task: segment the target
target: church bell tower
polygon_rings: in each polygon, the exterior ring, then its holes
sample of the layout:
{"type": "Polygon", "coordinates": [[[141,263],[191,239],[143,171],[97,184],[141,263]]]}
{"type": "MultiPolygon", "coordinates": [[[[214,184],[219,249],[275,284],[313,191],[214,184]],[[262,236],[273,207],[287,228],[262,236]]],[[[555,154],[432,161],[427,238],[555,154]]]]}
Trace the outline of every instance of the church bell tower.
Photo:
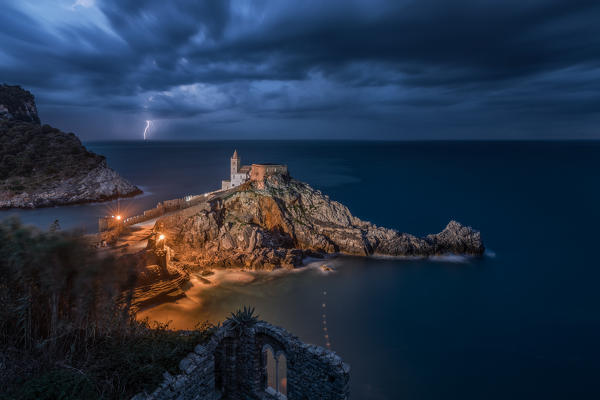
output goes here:
{"type": "Polygon", "coordinates": [[[233,175],[239,171],[241,167],[241,160],[238,154],[236,149],[231,159],[231,177],[233,180],[233,175]]]}

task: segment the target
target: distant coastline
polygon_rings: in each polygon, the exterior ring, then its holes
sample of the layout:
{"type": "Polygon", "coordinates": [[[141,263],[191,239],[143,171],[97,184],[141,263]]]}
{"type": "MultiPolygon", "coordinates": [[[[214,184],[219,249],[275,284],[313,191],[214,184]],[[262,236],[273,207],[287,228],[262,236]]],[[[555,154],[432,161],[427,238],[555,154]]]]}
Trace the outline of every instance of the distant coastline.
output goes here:
{"type": "Polygon", "coordinates": [[[87,150],[73,133],[65,133],[48,125],[41,125],[33,95],[18,86],[0,85],[0,143],[2,150],[0,157],[0,208],[34,208],[108,201],[113,199],[131,197],[143,193],[139,188],[131,184],[108,166],[104,157],[87,150]]]}

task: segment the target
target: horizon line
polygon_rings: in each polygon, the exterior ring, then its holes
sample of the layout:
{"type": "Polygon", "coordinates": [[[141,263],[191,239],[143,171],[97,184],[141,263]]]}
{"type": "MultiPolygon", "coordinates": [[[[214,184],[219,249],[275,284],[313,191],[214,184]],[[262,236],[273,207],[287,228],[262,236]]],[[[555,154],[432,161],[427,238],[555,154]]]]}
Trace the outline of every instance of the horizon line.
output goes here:
{"type": "Polygon", "coordinates": [[[380,142],[384,143],[395,142],[399,143],[408,142],[600,142],[600,138],[576,138],[572,139],[564,138],[521,138],[501,139],[497,138],[491,139],[399,139],[345,139],[331,138],[321,139],[317,138],[305,139],[294,138],[286,139],[273,139],[267,138],[245,139],[233,139],[229,138],[217,139],[185,139],[176,138],[172,139],[155,139],[151,140],[147,139],[102,139],[80,140],[85,143],[125,142],[134,143],[150,143],[183,142],[380,142]]]}

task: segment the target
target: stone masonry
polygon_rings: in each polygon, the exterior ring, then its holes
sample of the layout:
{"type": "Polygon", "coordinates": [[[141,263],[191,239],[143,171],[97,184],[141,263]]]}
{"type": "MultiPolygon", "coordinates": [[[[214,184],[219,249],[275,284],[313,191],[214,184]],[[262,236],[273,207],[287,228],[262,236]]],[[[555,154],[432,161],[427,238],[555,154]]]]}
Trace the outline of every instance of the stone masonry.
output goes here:
{"type": "Polygon", "coordinates": [[[227,322],[221,327],[217,329],[209,341],[203,345],[198,345],[195,350],[180,362],[181,374],[175,376],[165,373],[164,380],[154,392],[137,394],[132,400],[165,400],[169,399],[212,400],[223,399],[240,400],[245,399],[334,400],[344,400],[349,398],[349,365],[333,352],[318,346],[306,344],[283,329],[261,321],[240,329],[235,329],[227,322]],[[283,354],[287,362],[287,397],[267,390],[266,347],[278,354],[283,354]]]}

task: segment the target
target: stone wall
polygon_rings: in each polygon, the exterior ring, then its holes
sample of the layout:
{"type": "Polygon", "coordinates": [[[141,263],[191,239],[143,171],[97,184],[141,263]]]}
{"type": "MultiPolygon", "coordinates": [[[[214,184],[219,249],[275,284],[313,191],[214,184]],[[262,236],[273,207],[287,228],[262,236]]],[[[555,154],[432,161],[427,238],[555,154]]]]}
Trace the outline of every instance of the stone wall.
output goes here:
{"type": "Polygon", "coordinates": [[[287,364],[287,400],[343,400],[349,398],[349,375],[350,367],[332,351],[313,345],[305,344],[285,330],[262,321],[240,329],[233,329],[232,324],[227,322],[213,334],[212,338],[204,345],[198,345],[195,350],[180,362],[181,374],[176,376],[165,373],[164,380],[152,394],[142,393],[135,396],[133,400],[202,399],[212,400],[223,399],[284,399],[266,391],[266,365],[263,351],[267,346],[279,354],[284,354],[287,364]]]}
{"type": "Polygon", "coordinates": [[[171,212],[192,207],[212,198],[210,197],[223,192],[226,190],[222,189],[198,195],[191,195],[176,199],[166,200],[157,204],[156,207],[148,210],[144,210],[142,214],[131,216],[127,216],[122,220],[118,221],[110,217],[100,217],[98,220],[99,231],[102,232],[106,230],[114,228],[114,226],[120,223],[126,226],[128,226],[147,221],[151,219],[159,217],[171,212]]]}
{"type": "Polygon", "coordinates": [[[250,180],[258,182],[263,181],[266,176],[277,174],[288,175],[288,170],[286,165],[274,164],[252,164],[250,175],[250,180]]]}

